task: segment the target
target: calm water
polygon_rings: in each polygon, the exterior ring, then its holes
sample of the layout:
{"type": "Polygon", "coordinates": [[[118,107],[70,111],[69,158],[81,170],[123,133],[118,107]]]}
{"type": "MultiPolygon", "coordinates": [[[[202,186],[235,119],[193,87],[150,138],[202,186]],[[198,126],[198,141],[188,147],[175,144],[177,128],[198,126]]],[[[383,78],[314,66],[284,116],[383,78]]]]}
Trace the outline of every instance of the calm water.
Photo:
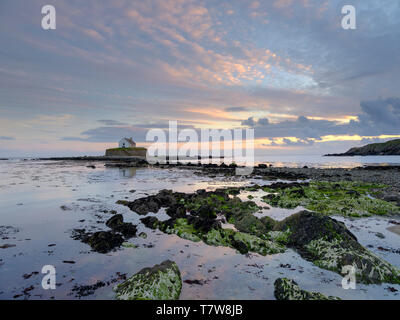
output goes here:
{"type": "MultiPolygon", "coordinates": [[[[243,256],[228,248],[210,246],[181,239],[174,235],[167,235],[146,228],[138,221],[141,217],[128,209],[115,203],[119,199],[133,199],[156,193],[165,188],[188,193],[201,188],[212,189],[224,186],[244,185],[252,182],[241,177],[223,178],[212,178],[194,175],[192,171],[173,169],[152,169],[148,168],[130,169],[104,168],[104,163],[95,163],[96,169],[86,168],[87,163],[36,161],[0,161],[0,226],[12,226],[0,238],[0,246],[14,245],[5,249],[0,249],[0,299],[11,299],[21,294],[17,299],[77,299],[71,289],[76,285],[87,285],[115,278],[117,272],[125,273],[129,276],[148,266],[170,259],[176,261],[181,271],[183,279],[196,279],[205,281],[205,285],[193,285],[183,284],[181,299],[273,299],[273,284],[276,278],[286,276],[295,280],[305,289],[349,299],[399,299],[400,286],[392,286],[399,292],[390,292],[387,285],[357,286],[357,290],[342,290],[341,277],[334,273],[317,268],[290,249],[284,253],[265,257],[255,254],[243,256]],[[72,228],[105,229],[104,223],[111,215],[107,211],[114,210],[124,215],[124,220],[138,225],[138,232],[147,232],[147,239],[135,238],[128,240],[139,248],[123,248],[107,255],[91,252],[90,247],[70,238],[72,228]],[[40,284],[42,277],[40,273],[25,279],[22,275],[41,271],[42,265],[55,265],[57,273],[57,290],[43,290],[40,284]],[[74,264],[62,263],[66,260],[74,260],[74,264]],[[28,288],[27,294],[22,294],[23,290],[28,288]]],[[[389,224],[386,218],[372,218],[352,221],[341,218],[364,246],[371,245],[374,252],[400,268],[400,254],[379,251],[378,246],[397,248],[399,236],[386,230],[389,224]],[[376,231],[382,232],[386,237],[382,239],[375,236],[376,231]]],[[[276,219],[282,219],[298,210],[270,209],[257,214],[270,216],[276,219]]],[[[108,285],[83,299],[113,298],[112,285],[108,285]]],[[[158,217],[166,217],[162,210],[158,217]]]]}
{"type": "MultiPolygon", "coordinates": [[[[321,155],[279,155],[281,156],[273,155],[255,155],[254,161],[255,165],[262,163],[271,164],[276,167],[301,167],[305,166],[321,168],[331,168],[335,167],[342,168],[351,168],[366,165],[400,165],[400,156],[371,156],[337,157],[325,157],[321,155]]],[[[14,163],[14,162],[30,160],[30,158],[10,158],[10,160],[2,160],[0,163],[14,163]]],[[[231,163],[233,159],[231,158],[226,158],[224,159],[215,159],[210,161],[212,162],[217,163],[225,162],[226,163],[231,163]]],[[[183,162],[197,162],[197,160],[180,160],[183,162]]],[[[200,162],[207,163],[211,160],[207,159],[204,159],[200,162]]],[[[240,160],[235,162],[240,163],[240,160]]],[[[156,157],[154,161],[158,160],[156,157]]]]}
{"type": "Polygon", "coordinates": [[[256,163],[263,162],[271,163],[275,166],[280,167],[302,167],[306,165],[310,167],[329,168],[334,167],[349,168],[366,165],[400,165],[400,156],[368,156],[360,157],[362,156],[346,157],[326,157],[318,155],[301,155],[299,156],[256,156],[255,159],[256,163]]]}

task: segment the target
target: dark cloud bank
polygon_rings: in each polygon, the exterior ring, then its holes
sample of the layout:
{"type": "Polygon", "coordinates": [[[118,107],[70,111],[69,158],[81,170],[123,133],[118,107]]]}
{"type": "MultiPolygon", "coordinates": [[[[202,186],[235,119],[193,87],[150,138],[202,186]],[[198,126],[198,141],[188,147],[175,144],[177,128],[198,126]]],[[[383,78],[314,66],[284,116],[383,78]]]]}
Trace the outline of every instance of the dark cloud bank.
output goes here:
{"type": "MultiPolygon", "coordinates": [[[[309,146],[313,145],[313,139],[319,140],[322,136],[329,135],[358,135],[365,136],[396,135],[400,134],[400,98],[394,97],[390,98],[361,102],[361,112],[358,116],[358,121],[352,120],[346,124],[342,124],[335,121],[310,119],[304,116],[300,116],[294,121],[284,121],[277,123],[272,123],[266,118],[262,118],[257,120],[251,117],[241,122],[242,126],[250,127],[255,129],[255,138],[262,138],[296,137],[300,140],[294,143],[285,138],[284,142],[286,145],[309,146]]],[[[98,120],[103,126],[88,130],[81,133],[82,137],[63,137],[62,140],[69,141],[110,142],[118,141],[122,137],[134,137],[135,141],[144,142],[148,130],[156,128],[168,130],[168,124],[162,123],[135,125],[135,126],[113,120],[98,120]]],[[[179,129],[194,128],[190,126],[178,126],[179,129]]],[[[235,108],[231,108],[233,112],[240,111],[235,108]]]]}

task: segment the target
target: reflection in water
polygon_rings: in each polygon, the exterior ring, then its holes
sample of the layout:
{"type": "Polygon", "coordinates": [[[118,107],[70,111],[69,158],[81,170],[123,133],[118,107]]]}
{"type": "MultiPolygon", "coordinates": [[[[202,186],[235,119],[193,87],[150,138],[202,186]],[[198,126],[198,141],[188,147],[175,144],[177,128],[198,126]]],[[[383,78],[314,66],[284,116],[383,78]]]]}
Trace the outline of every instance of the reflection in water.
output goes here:
{"type": "Polygon", "coordinates": [[[130,178],[136,175],[136,172],[137,168],[120,168],[119,171],[119,175],[122,179],[122,177],[126,178],[130,178]]]}

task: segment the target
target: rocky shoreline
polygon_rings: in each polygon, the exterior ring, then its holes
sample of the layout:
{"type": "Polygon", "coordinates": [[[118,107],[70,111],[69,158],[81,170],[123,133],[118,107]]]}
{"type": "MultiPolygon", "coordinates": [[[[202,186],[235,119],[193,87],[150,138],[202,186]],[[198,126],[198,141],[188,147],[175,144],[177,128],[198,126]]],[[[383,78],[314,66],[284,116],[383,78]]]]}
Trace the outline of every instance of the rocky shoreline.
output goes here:
{"type": "MultiPolygon", "coordinates": [[[[138,240],[150,249],[152,244],[146,235],[155,232],[168,236],[173,235],[192,243],[201,243],[208,246],[226,248],[241,256],[278,256],[291,250],[320,270],[328,270],[340,276],[344,266],[353,265],[356,269],[357,282],[364,285],[379,284],[400,284],[400,271],[397,264],[393,264],[373,253],[370,246],[363,245],[344,223],[338,221],[337,216],[353,219],[378,216],[387,217],[393,221],[390,232],[397,233],[400,214],[400,166],[368,166],[349,169],[337,168],[330,169],[274,167],[268,164],[258,164],[250,175],[243,177],[236,176],[236,165],[192,164],[149,164],[142,159],[116,159],[104,161],[103,157],[88,160],[83,156],[80,160],[63,157],[63,161],[78,161],[79,167],[86,166],[93,169],[103,166],[120,168],[149,167],[155,172],[165,169],[174,172],[189,171],[194,175],[223,181],[240,180],[245,183],[239,186],[222,187],[213,190],[197,189],[193,192],[179,192],[165,189],[136,197],[137,192],[131,192],[123,197],[113,199],[116,207],[106,209],[107,214],[96,222],[96,227],[84,223],[69,232],[69,237],[80,242],[95,254],[105,256],[127,248],[137,248],[138,240]],[[282,220],[277,220],[265,215],[260,217],[256,214],[272,208],[297,210],[282,220]],[[128,221],[130,212],[138,218],[134,223],[128,221]]],[[[113,295],[114,299],[179,299],[183,283],[203,285],[207,282],[200,280],[182,280],[177,261],[172,256],[165,261],[150,267],[146,267],[134,274],[128,272],[106,281],[100,280],[94,284],[75,286],[71,293],[80,296],[90,295],[114,282],[113,295]]],[[[293,279],[277,275],[274,281],[276,299],[290,300],[337,299],[336,297],[301,289],[293,279]]],[[[70,264],[76,263],[71,259],[63,262],[70,264]]],[[[394,249],[382,247],[382,251],[394,249]]]]}
{"type": "MultiPolygon", "coordinates": [[[[289,248],[293,249],[304,259],[311,262],[317,267],[341,274],[344,267],[349,265],[355,268],[357,282],[367,284],[378,284],[385,283],[400,284],[400,269],[375,255],[360,244],[355,236],[343,224],[330,216],[339,215],[358,217],[375,215],[400,216],[400,208],[397,204],[375,198],[370,198],[370,194],[379,194],[380,190],[385,189],[385,185],[348,182],[276,182],[267,186],[254,184],[249,186],[222,188],[214,191],[198,190],[194,193],[186,193],[163,190],[156,194],[130,201],[118,199],[117,204],[128,207],[132,212],[144,217],[139,220],[148,228],[161,231],[166,234],[174,234],[181,238],[194,242],[203,242],[208,245],[232,248],[240,254],[257,253],[263,256],[283,253],[289,248]],[[251,200],[243,201],[237,197],[242,191],[251,192],[266,192],[262,200],[272,206],[285,207],[308,207],[303,198],[319,206],[317,212],[309,210],[300,211],[281,221],[277,221],[267,216],[259,219],[253,214],[262,208],[251,200]],[[166,220],[159,220],[156,215],[162,208],[170,218],[166,220]],[[232,224],[234,228],[223,228],[226,223],[232,224]]],[[[154,267],[142,270],[115,288],[117,299],[177,299],[182,285],[178,268],[174,262],[170,261],[154,267]],[[161,281],[167,283],[161,288],[155,284],[161,281]],[[169,292],[165,287],[170,287],[169,292]]],[[[105,224],[112,230],[86,234],[85,230],[75,230],[74,238],[90,245],[95,252],[106,253],[119,248],[125,240],[136,236],[136,226],[123,221],[122,215],[114,214],[105,224]]],[[[277,299],[337,299],[302,290],[291,279],[277,279],[275,283],[275,295],[277,299]]]]}

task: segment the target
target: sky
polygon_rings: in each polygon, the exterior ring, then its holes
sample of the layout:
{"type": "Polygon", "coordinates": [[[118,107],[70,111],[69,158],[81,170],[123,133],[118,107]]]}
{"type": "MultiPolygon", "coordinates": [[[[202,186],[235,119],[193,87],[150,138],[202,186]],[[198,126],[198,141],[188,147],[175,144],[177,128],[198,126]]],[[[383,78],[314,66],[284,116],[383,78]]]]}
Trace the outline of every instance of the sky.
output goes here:
{"type": "Polygon", "coordinates": [[[351,147],[400,137],[400,0],[329,1],[319,0],[221,1],[173,0],[112,0],[108,1],[94,0],[77,1],[71,0],[0,0],[0,157],[17,156],[49,156],[103,154],[105,148],[115,147],[121,137],[132,137],[140,145],[146,146],[146,133],[153,128],[166,129],[170,120],[178,121],[179,128],[241,129],[254,128],[256,154],[320,154],[345,151],[351,147]],[[56,10],[56,30],[43,30],[41,7],[52,4],[56,10]],[[341,8],[349,4],[356,8],[356,29],[343,29],[341,8]]]}

